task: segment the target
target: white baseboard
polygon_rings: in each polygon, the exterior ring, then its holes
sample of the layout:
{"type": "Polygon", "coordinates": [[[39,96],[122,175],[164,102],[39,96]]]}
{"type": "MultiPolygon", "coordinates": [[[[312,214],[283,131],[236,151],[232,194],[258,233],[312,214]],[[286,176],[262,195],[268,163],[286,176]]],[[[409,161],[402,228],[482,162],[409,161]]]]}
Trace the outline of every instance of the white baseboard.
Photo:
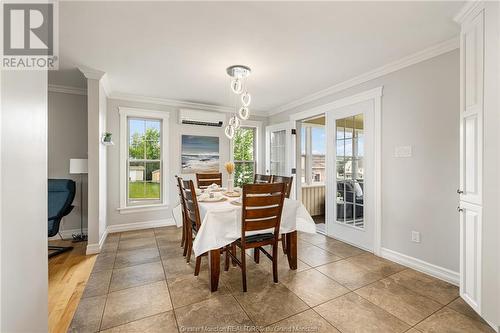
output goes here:
{"type": "Polygon", "coordinates": [[[107,227],[101,238],[98,243],[90,244],[87,245],[86,253],[87,255],[100,253],[100,252],[108,234],[113,233],[128,231],[145,229],[162,227],[169,226],[176,226],[175,222],[173,218],[166,218],[168,219],[155,220],[143,222],[132,223],[115,225],[111,225],[107,227]]]}
{"type": "Polygon", "coordinates": [[[145,229],[162,227],[169,226],[176,226],[175,222],[173,218],[166,218],[168,219],[154,220],[150,221],[133,223],[114,225],[110,225],[106,228],[108,233],[114,233],[128,231],[145,229]]]}
{"type": "MultiPolygon", "coordinates": [[[[61,237],[62,236],[64,240],[68,239],[71,240],[73,234],[79,234],[81,233],[81,229],[79,228],[77,229],[60,230],[61,237]]],[[[59,235],[55,235],[57,236],[49,237],[49,240],[59,240],[61,239],[59,235]]],[[[87,228],[84,228],[83,230],[84,234],[87,234],[87,228]]]]}
{"type": "Polygon", "coordinates": [[[398,263],[416,270],[427,274],[450,283],[458,286],[460,279],[459,273],[427,262],[386,248],[381,248],[381,257],[398,263]]]}
{"type": "Polygon", "coordinates": [[[100,253],[103,245],[105,241],[108,234],[108,230],[106,229],[101,237],[98,244],[88,244],[87,247],[86,251],[86,255],[96,254],[100,253]]]}

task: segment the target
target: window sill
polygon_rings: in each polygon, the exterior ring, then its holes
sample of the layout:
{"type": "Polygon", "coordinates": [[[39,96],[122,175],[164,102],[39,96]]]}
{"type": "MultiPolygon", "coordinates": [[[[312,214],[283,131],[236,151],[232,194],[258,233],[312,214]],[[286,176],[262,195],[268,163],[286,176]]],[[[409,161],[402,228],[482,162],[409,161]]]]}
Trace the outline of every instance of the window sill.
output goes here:
{"type": "Polygon", "coordinates": [[[151,205],[143,205],[133,206],[123,207],[117,208],[120,214],[126,214],[144,212],[162,210],[168,209],[168,204],[153,204],[151,205]]]}

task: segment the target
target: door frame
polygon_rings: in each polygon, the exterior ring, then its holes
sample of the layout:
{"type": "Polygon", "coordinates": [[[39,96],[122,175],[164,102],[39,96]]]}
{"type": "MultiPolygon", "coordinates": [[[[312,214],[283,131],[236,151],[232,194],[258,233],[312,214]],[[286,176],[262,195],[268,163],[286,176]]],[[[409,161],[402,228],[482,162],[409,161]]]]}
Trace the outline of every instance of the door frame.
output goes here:
{"type": "MultiPolygon", "coordinates": [[[[381,113],[382,107],[383,85],[375,88],[368,90],[346,97],[300,112],[290,115],[290,124],[292,129],[300,128],[300,121],[309,118],[341,108],[362,102],[372,100],[374,108],[373,158],[374,186],[374,199],[373,222],[374,232],[373,253],[380,256],[381,252],[381,229],[382,225],[381,190],[381,113]]],[[[328,203],[330,198],[336,196],[336,189],[332,189],[333,183],[327,175],[326,186],[326,202],[328,203]]],[[[330,167],[331,161],[330,155],[335,151],[330,151],[329,146],[327,141],[326,158],[326,165],[327,171],[330,167]]],[[[291,155],[292,159],[290,165],[296,165],[297,159],[297,153],[295,149],[291,155]]],[[[327,218],[333,214],[329,210],[330,205],[326,204],[326,214],[327,218]]],[[[326,228],[328,234],[330,234],[328,230],[328,222],[326,228]]],[[[299,134],[295,137],[299,140],[299,134]]],[[[294,146],[300,147],[298,144],[294,146]]]]}

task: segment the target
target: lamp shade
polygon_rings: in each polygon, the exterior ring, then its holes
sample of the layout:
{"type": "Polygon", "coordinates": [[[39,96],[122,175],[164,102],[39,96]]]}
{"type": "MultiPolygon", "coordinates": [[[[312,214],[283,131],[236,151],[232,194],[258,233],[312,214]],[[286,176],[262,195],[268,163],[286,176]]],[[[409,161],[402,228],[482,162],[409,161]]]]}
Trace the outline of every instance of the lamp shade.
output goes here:
{"type": "Polygon", "coordinates": [[[86,159],[70,159],[70,169],[69,173],[72,174],[87,174],[88,172],[88,160],[86,159]]]}

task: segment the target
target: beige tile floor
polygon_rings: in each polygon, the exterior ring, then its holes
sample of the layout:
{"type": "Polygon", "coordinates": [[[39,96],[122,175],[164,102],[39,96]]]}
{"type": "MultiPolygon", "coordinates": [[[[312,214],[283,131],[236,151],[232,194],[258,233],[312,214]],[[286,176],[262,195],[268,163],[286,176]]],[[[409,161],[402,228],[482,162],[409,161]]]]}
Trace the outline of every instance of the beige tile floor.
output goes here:
{"type": "Polygon", "coordinates": [[[261,256],[261,264],[256,264],[248,256],[248,293],[242,293],[240,269],[232,266],[228,272],[221,272],[219,290],[214,293],[209,292],[206,256],[202,260],[202,270],[199,277],[193,276],[194,264],[185,263],[180,246],[180,230],[173,227],[166,227],[109,235],[102,253],[98,256],[92,273],[68,332],[197,332],[210,331],[245,332],[249,331],[278,332],[410,332],[414,333],[439,332],[494,332],[458,296],[457,287],[373,255],[344,243],[321,235],[299,234],[298,271],[289,270],[286,258],[280,251],[278,285],[272,282],[271,265],[265,256],[261,256]]]}

